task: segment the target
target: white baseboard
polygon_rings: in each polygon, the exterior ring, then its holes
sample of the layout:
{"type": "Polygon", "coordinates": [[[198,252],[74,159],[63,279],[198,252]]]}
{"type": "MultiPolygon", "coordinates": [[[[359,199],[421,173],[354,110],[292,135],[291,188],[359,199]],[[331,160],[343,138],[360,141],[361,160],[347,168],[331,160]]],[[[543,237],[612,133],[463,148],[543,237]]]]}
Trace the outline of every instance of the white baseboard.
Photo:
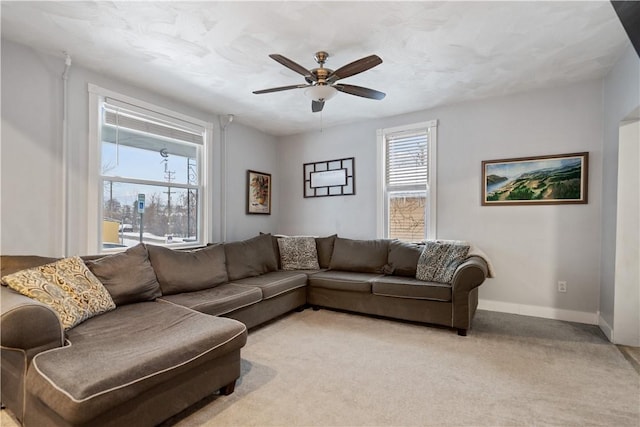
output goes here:
{"type": "Polygon", "coordinates": [[[537,317],[581,323],[595,325],[599,325],[600,318],[599,313],[584,312],[578,311],[530,305],[512,303],[490,300],[480,299],[478,305],[478,309],[537,317]]]}
{"type": "Polygon", "coordinates": [[[600,328],[608,339],[609,339],[609,341],[613,342],[613,328],[604,320],[602,316],[599,316],[599,320],[598,324],[600,328]]]}

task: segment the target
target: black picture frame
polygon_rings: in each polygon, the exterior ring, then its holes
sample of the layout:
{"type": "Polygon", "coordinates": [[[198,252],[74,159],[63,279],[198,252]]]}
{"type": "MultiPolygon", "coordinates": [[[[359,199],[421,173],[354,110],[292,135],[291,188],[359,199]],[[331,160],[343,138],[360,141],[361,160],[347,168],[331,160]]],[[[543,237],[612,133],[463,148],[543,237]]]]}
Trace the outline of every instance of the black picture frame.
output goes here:
{"type": "Polygon", "coordinates": [[[313,162],[303,164],[303,194],[304,198],[356,195],[355,178],[355,157],[349,157],[347,158],[337,159],[313,162]]]}

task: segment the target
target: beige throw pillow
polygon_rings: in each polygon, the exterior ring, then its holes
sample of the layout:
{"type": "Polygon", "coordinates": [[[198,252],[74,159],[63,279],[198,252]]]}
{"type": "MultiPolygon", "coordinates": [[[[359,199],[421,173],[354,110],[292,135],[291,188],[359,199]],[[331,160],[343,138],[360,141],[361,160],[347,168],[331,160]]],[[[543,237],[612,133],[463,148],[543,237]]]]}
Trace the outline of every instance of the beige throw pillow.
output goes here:
{"type": "Polygon", "coordinates": [[[314,237],[285,237],[278,239],[279,250],[282,270],[314,270],[319,269],[318,255],[316,245],[316,241],[314,237]]]}
{"type": "Polygon", "coordinates": [[[81,258],[77,257],[67,258],[48,264],[14,273],[3,277],[2,281],[9,287],[22,294],[50,306],[59,316],[65,331],[94,316],[115,309],[115,305],[107,290],[85,265],[81,258]]]}

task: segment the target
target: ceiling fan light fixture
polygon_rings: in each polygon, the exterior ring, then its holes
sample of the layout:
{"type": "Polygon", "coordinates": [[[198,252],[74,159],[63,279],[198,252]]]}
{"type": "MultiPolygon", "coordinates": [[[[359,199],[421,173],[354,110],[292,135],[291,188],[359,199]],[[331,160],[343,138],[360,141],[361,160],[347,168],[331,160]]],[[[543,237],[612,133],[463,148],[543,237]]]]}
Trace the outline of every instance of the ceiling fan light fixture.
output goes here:
{"type": "Polygon", "coordinates": [[[337,93],[337,89],[331,86],[327,85],[314,85],[305,90],[304,92],[307,97],[314,101],[325,101],[333,97],[337,93]]]}

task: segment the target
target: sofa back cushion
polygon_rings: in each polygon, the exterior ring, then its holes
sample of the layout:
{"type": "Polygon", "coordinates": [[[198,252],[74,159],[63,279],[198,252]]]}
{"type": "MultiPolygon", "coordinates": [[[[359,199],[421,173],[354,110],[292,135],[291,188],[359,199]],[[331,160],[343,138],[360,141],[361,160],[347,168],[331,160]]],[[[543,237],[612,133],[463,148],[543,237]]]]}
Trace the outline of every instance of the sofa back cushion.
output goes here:
{"type": "Polygon", "coordinates": [[[326,237],[319,237],[315,238],[317,251],[319,266],[321,268],[329,268],[330,263],[334,247],[335,241],[337,235],[336,234],[326,237]]]}
{"type": "Polygon", "coordinates": [[[389,244],[388,264],[390,274],[399,276],[414,277],[416,276],[417,265],[424,246],[419,244],[402,242],[397,240],[392,240],[389,244]]]}
{"type": "Polygon", "coordinates": [[[283,237],[287,237],[289,236],[281,235],[275,235],[273,234],[260,232],[259,235],[269,235],[271,236],[273,249],[276,260],[277,269],[281,269],[282,268],[279,249],[278,238],[283,237]]]}
{"type": "Polygon", "coordinates": [[[275,255],[271,234],[262,234],[247,240],[227,243],[224,244],[228,276],[230,281],[241,279],[247,277],[251,277],[277,270],[277,261],[275,255]]]}
{"type": "Polygon", "coordinates": [[[141,243],[123,252],[94,259],[84,258],[84,262],[90,270],[103,284],[107,289],[117,306],[133,303],[153,300],[161,295],[161,289],[150,261],[148,251],[144,244],[141,243]]]}
{"type": "Polygon", "coordinates": [[[47,257],[31,255],[2,255],[0,258],[0,276],[8,275],[25,269],[32,268],[58,261],[60,258],[47,257]]]}
{"type": "Polygon", "coordinates": [[[147,245],[151,263],[155,272],[163,294],[164,295],[195,291],[210,288],[228,281],[228,277],[225,265],[225,251],[223,245],[219,244],[195,250],[187,251],[181,251],[159,246],[147,245]]]}
{"type": "Polygon", "coordinates": [[[385,239],[369,240],[356,240],[336,237],[334,247],[329,266],[330,270],[338,270],[371,273],[381,273],[385,271],[388,256],[389,240],[385,239]]]}

